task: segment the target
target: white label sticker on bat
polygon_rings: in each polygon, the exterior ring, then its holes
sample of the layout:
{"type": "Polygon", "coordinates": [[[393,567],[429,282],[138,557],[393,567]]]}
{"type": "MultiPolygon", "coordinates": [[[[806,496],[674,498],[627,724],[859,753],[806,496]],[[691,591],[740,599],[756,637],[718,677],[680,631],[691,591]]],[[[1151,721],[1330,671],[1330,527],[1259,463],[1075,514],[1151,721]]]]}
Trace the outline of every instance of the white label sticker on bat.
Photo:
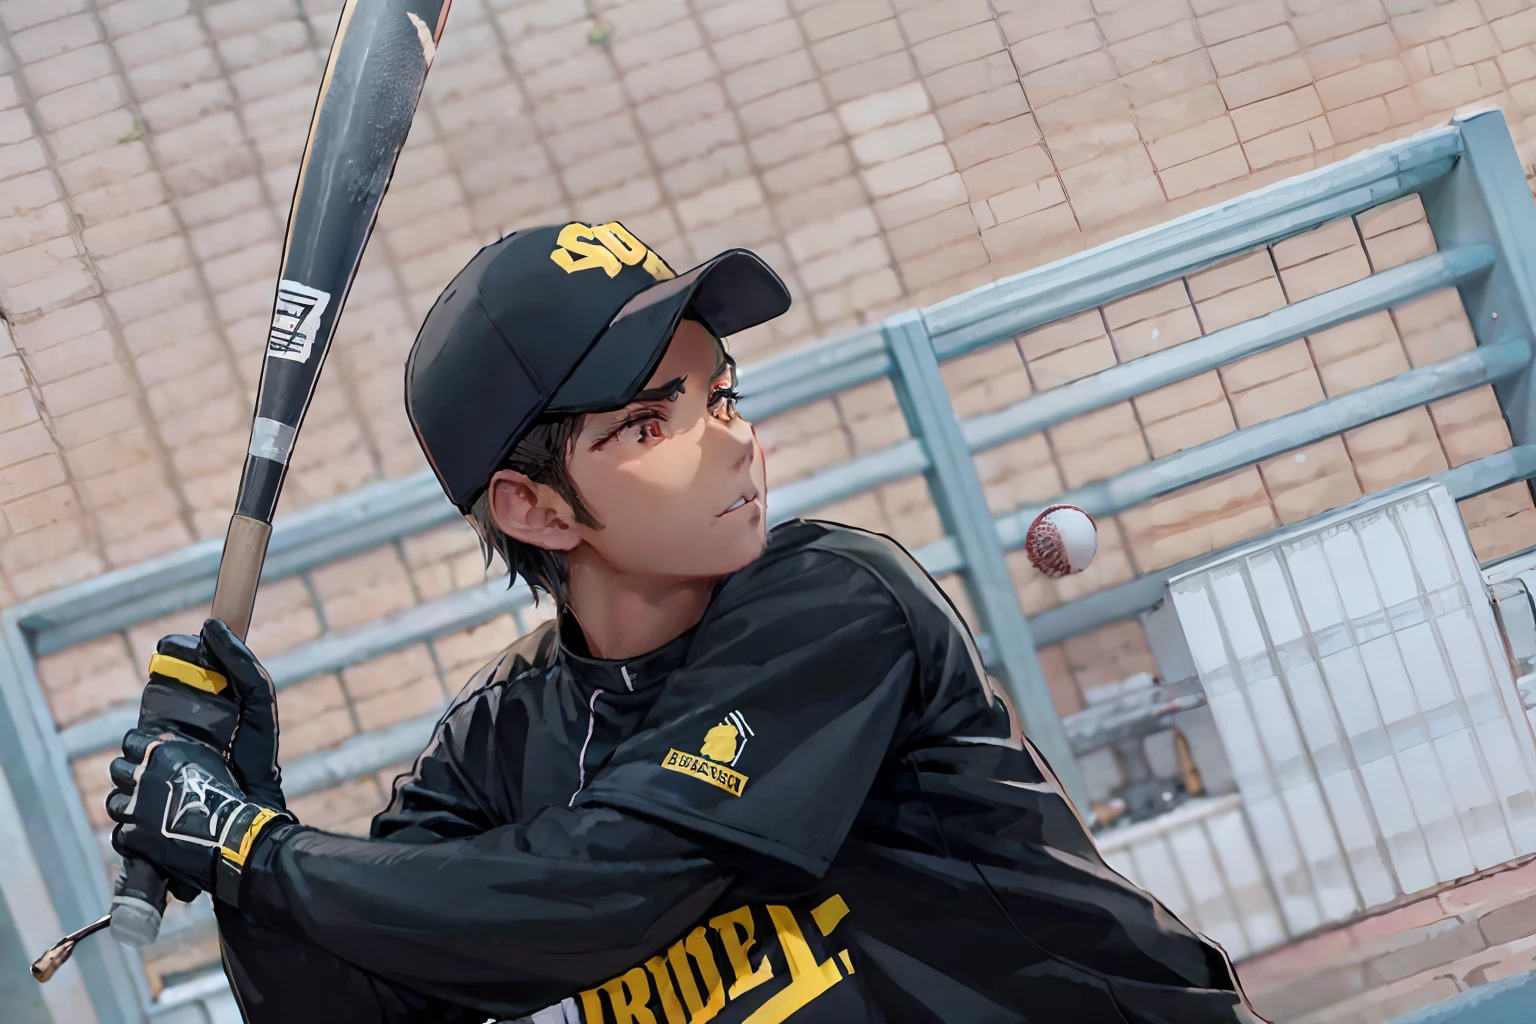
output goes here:
{"type": "Polygon", "coordinates": [[[270,357],[306,362],[309,357],[322,315],[329,303],[331,294],[287,279],[280,281],[269,334],[268,353],[270,357]]]}

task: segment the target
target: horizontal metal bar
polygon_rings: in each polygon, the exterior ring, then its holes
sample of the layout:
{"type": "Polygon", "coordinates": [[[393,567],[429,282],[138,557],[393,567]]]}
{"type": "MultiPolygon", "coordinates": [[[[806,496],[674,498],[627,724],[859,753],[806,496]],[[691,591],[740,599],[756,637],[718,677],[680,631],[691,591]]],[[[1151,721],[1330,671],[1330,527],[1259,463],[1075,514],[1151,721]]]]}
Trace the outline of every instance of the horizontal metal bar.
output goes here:
{"type": "MultiPolygon", "coordinates": [[[[1496,344],[1481,346],[1445,361],[1405,372],[1390,379],[1143,464],[1110,478],[1069,491],[1045,503],[1022,508],[994,520],[1006,551],[1022,548],[1029,524],[1048,504],[1065,503],[1080,506],[1094,515],[1110,515],[1396,413],[1513,375],[1530,362],[1531,346],[1526,339],[1513,339],[1496,344]]],[[[927,570],[937,576],[960,570],[964,562],[953,538],[947,537],[913,553],[927,570]]]]}
{"type": "MultiPolygon", "coordinates": [[[[1448,168],[1460,150],[1459,130],[1449,126],[1361,155],[930,307],[923,314],[943,358],[974,347],[989,330],[999,338],[1019,329],[1016,323],[1043,323],[1144,287],[1209,262],[1413,191],[1448,168]]],[[[146,563],[111,572],[26,602],[17,612],[35,653],[43,655],[210,599],[223,540],[213,539],[146,563]]],[[[403,480],[384,482],[284,518],[275,527],[263,579],[280,578],[453,520],[458,514],[442,496],[430,472],[403,480]]],[[[886,375],[890,365],[876,324],[743,369],[743,412],[760,419],[886,375]]]]}
{"type": "Polygon", "coordinates": [[[1036,394],[1009,408],[966,421],[965,430],[973,451],[987,448],[1192,377],[1307,336],[1392,307],[1445,287],[1461,284],[1490,269],[1497,258],[1492,246],[1478,245],[1437,253],[1303,300],[1258,317],[1036,394]]]}
{"type": "MultiPolygon", "coordinates": [[[[284,788],[290,800],[411,760],[424,748],[440,715],[434,713],[349,738],[334,748],[316,752],[284,766],[284,788]]],[[[1030,618],[1037,645],[1046,646],[1080,633],[1136,614],[1157,604],[1167,579],[1224,554],[1216,551],[1148,574],[1133,581],[1030,618]]],[[[1536,445],[1505,451],[1429,477],[1446,485],[1458,501],[1511,482],[1536,476],[1536,445]]],[[[335,671],[343,662],[329,662],[321,667],[319,658],[303,654],[284,665],[278,658],[271,663],[281,671],[294,672],[300,664],[315,667],[315,671],[335,671]]],[[[349,644],[331,645],[333,659],[349,646],[360,647],[364,630],[351,631],[349,644]]],[[[1091,737],[1074,733],[1074,747],[1084,750],[1091,737]]],[[[483,603],[477,606],[487,619],[500,610],[483,603]]],[[[297,680],[273,672],[281,687],[297,680]]],[[[451,619],[455,629],[477,624],[460,619],[451,619]]],[[[363,660],[383,652],[370,648],[361,653],[363,660]]],[[[990,653],[989,638],[979,636],[978,641],[990,653]]],[[[1085,722],[1079,732],[1093,732],[1085,722]]],[[[446,598],[432,604],[440,606],[453,599],[446,598]]],[[[437,622],[450,620],[439,612],[437,622]]],[[[465,597],[476,592],[468,591],[453,597],[465,597]]],[[[464,609],[474,606],[472,601],[465,601],[464,609]]]]}
{"type": "MultiPolygon", "coordinates": [[[[1272,312],[1030,396],[1002,410],[968,419],[963,425],[969,451],[976,452],[1055,425],[1361,317],[1385,310],[1436,290],[1464,283],[1491,269],[1497,256],[1491,246],[1475,245],[1440,252],[1286,306],[1272,312]]],[[[925,449],[915,438],[775,489],[769,495],[770,522],[778,522],[928,469],[930,465],[925,449]]]]}
{"type": "MultiPolygon", "coordinates": [[[[284,787],[291,800],[362,776],[411,761],[424,748],[440,715],[433,713],[350,738],[334,748],[310,754],[284,767],[284,787]]],[[[1076,633],[1134,615],[1160,601],[1164,583],[1170,577],[1221,555],[1219,551],[1142,576],[1138,580],[1031,618],[1037,644],[1054,644],[1076,633]],[[1079,621],[1092,623],[1076,629],[1079,621]],[[1102,618],[1107,611],[1113,618],[1102,618]]],[[[1516,480],[1536,476],[1536,445],[1503,452],[1430,477],[1445,484],[1459,500],[1516,480]]],[[[1085,721],[1072,723],[1074,747],[1080,751],[1093,748],[1107,724],[1085,721]]],[[[1169,704],[1158,704],[1150,710],[1158,716],[1178,709],[1169,704]]],[[[1117,719],[1111,724],[1117,727],[1125,725],[1117,719]]]]}
{"type": "Polygon", "coordinates": [[[1048,265],[941,302],[922,311],[941,358],[949,358],[1131,294],[1339,218],[1355,214],[1413,192],[1450,171],[1462,147],[1458,128],[1446,125],[1341,161],[1065,258],[1048,265]]]}
{"type": "MultiPolygon", "coordinates": [[[[1161,600],[1167,580],[1250,545],[1253,541],[1245,540],[1229,547],[1150,572],[1135,579],[1043,612],[1029,619],[1038,645],[1048,646],[1151,609],[1161,600]]],[[[1536,444],[1512,448],[1426,478],[1442,483],[1457,500],[1464,500],[1514,482],[1536,478],[1536,444]]],[[[1332,510],[1313,518],[1334,514],[1332,510]]]]}
{"type": "MultiPolygon", "coordinates": [[[[926,307],[921,312],[940,358],[946,359],[1114,300],[1344,216],[1348,216],[1414,192],[1448,172],[1462,150],[1459,129],[1449,125],[1362,153],[1302,175],[926,307]]],[[[880,345],[877,327],[871,326],[848,335],[801,348],[742,372],[745,412],[751,417],[765,417],[885,376],[891,367],[880,345]]]]}
{"type": "MultiPolygon", "coordinates": [[[[1530,345],[1522,339],[1481,347],[1429,367],[1409,371],[1394,378],[1143,465],[1061,496],[1057,501],[1078,505],[1097,515],[1108,515],[1386,416],[1496,380],[1520,370],[1530,359],[1530,345]]],[[[279,688],[478,624],[531,602],[532,594],[522,585],[508,591],[500,581],[452,594],[358,628],[325,636],[272,659],[267,666],[279,688]]],[[[137,720],[132,707],[119,707],[61,730],[61,740],[69,759],[114,747],[137,720]]],[[[919,563],[936,576],[959,570],[964,560],[950,537],[914,552],[919,563]]],[[[1044,505],[1019,510],[994,521],[1007,551],[1021,547],[1029,524],[1044,505]]]]}
{"type": "MultiPolygon", "coordinates": [[[[15,610],[20,624],[30,637],[33,650],[38,657],[165,614],[210,601],[223,548],[223,537],[198,543],[164,557],[110,572],[25,602],[15,610]]],[[[429,471],[401,480],[378,483],[283,518],[275,525],[262,575],[263,580],[279,579],[434,527],[459,518],[429,471]]]]}
{"type": "Polygon", "coordinates": [[[840,336],[795,349],[785,354],[742,368],[739,372],[741,397],[738,406],[747,419],[760,420],[855,386],[888,376],[891,366],[879,324],[872,324],[840,336]]]}
{"type": "MultiPolygon", "coordinates": [[[[532,592],[520,583],[509,590],[504,579],[456,592],[349,630],[328,634],[265,661],[278,691],[314,676],[330,673],[420,643],[477,626],[499,615],[532,605],[532,592]]],[[[137,707],[129,705],[112,709],[60,730],[60,740],[67,758],[71,759],[116,747],[137,722],[137,707]]]]}
{"type": "MultiPolygon", "coordinates": [[[[223,548],[223,538],[214,538],[149,561],[102,574],[23,602],[12,609],[36,656],[43,656],[150,619],[210,601],[223,548]]],[[[261,577],[265,581],[280,579],[457,520],[460,515],[444,496],[432,472],[424,471],[403,479],[379,482],[281,518],[275,525],[261,577]]],[[[744,379],[759,379],[753,367],[742,369],[744,379]]],[[[742,407],[751,411],[750,398],[742,407]]]]}
{"type": "Polygon", "coordinates": [[[533,604],[532,592],[520,583],[509,589],[505,578],[462,590],[347,631],[329,634],[271,659],[267,666],[279,688],[310,677],[328,673],[419,643],[477,626],[497,616],[533,604]]]}
{"type": "MultiPolygon", "coordinates": [[[[1442,362],[1403,372],[1395,377],[1132,468],[1108,480],[1096,482],[1066,493],[1058,501],[1079,506],[1095,515],[1109,515],[1403,411],[1508,377],[1524,368],[1531,361],[1531,345],[1526,339],[1512,339],[1495,344],[1480,346],[1442,362]]],[[[1045,506],[1016,512],[998,523],[1006,544],[1020,548],[1029,525],[1045,506]]]]}
{"type": "Polygon", "coordinates": [[[291,800],[350,781],[359,777],[412,761],[425,748],[440,717],[440,712],[403,721],[387,727],[352,736],[335,747],[310,754],[283,767],[284,796],[291,800]]]}
{"type": "Polygon", "coordinates": [[[786,484],[770,488],[768,496],[768,518],[772,525],[914,474],[926,472],[932,465],[925,448],[917,439],[911,438],[879,451],[786,484]]]}

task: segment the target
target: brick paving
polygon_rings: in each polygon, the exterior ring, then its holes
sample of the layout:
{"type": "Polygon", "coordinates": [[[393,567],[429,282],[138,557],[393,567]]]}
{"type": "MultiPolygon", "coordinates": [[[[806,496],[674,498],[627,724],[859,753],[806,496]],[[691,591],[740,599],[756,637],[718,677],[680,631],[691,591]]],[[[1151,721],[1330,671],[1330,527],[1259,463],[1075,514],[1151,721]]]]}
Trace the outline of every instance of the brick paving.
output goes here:
{"type": "MultiPolygon", "coordinates": [[[[732,341],[747,363],[997,279],[1420,130],[1471,106],[1502,105],[1529,173],[1536,146],[1536,3],[1504,0],[456,0],[426,93],[295,455],[283,512],[424,468],[399,404],[402,358],[431,299],[478,246],[515,227],[575,217],[621,219],[679,265],[735,244],[754,247],[784,274],[797,301],[789,316],[732,341]]],[[[222,534],[238,477],[296,164],[341,0],[0,0],[0,498],[0,606],[222,534]]],[[[977,458],[993,509],[999,513],[1450,356],[1474,344],[1456,295],[1448,290],[1005,444],[977,458]]],[[[1031,614],[1509,445],[1490,389],[1417,408],[1105,519],[1096,566],[1072,580],[1046,581],[1015,554],[1009,564],[1031,614]]],[[[1035,331],[945,366],[961,415],[978,414],[1434,251],[1421,208],[1412,198],[1035,331]]],[[[252,642],[268,655],[483,580],[471,536],[455,524],[263,589],[252,642]]],[[[296,756],[428,711],[516,629],[505,619],[285,691],[285,756],[296,756]]],[[[786,483],[908,436],[889,384],[878,381],[761,423],[776,481],[786,483]]],[[[65,726],[132,697],[154,638],[196,620],[195,608],[43,658],[39,670],[57,723],[65,726]]],[[[1079,710],[1083,692],[1156,667],[1140,625],[1118,624],[1040,652],[1060,710],[1079,710]]],[[[821,512],[920,545],[944,532],[921,479],[904,479],[821,512]]],[[[1484,559],[1528,546],[1536,532],[1529,489],[1516,485],[1461,503],[1476,548],[1484,559]]],[[[306,813],[325,826],[357,828],[382,800],[387,773],[307,798],[306,813]]],[[[93,815],[105,772],[91,757],[74,766],[93,815]]],[[[1431,941],[1455,954],[1473,933],[1449,925],[1431,941]]],[[[1490,914],[1478,941],[1503,942],[1510,931],[1490,914]]],[[[1358,977],[1344,969],[1327,982],[1344,999],[1358,977]]]]}
{"type": "Polygon", "coordinates": [[[1237,970],[1257,1010],[1277,1022],[1288,1024],[1378,1024],[1484,984],[1536,969],[1536,861],[1527,861],[1454,886],[1237,964],[1237,970]]]}

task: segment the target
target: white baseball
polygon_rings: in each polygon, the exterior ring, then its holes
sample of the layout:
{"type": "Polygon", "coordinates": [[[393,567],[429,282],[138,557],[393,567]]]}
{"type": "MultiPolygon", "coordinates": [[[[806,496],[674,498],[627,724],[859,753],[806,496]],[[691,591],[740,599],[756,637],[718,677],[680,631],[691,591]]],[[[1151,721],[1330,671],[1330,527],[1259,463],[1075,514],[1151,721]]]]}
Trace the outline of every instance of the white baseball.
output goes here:
{"type": "Polygon", "coordinates": [[[1026,535],[1025,550],[1030,562],[1047,577],[1058,578],[1082,572],[1091,564],[1097,549],[1097,529],[1093,518],[1083,509],[1070,505],[1053,505],[1044,510],[1032,523],[1026,535]]]}

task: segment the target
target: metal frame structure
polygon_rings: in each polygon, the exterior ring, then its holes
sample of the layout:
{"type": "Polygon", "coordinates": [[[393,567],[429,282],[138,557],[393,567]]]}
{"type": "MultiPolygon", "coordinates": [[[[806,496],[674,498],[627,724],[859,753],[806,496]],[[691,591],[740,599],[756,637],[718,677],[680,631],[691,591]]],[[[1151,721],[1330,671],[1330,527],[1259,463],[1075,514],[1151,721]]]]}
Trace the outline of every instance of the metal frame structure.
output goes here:
{"type": "MultiPolygon", "coordinates": [[[[1536,475],[1536,402],[1532,398],[1532,327],[1536,310],[1536,211],[1502,113],[1488,110],[930,306],[744,369],[742,411],[758,420],[882,377],[892,380],[912,438],[777,489],[770,496],[770,518],[777,522],[904,477],[924,473],[949,536],[914,553],[931,574],[963,573],[984,627],[981,649],[1075,799],[1082,803],[1082,779],[1040,671],[1034,648],[1136,615],[1159,602],[1164,582],[1194,563],[1175,565],[1026,620],[1003,557],[1019,547],[1041,504],[993,517],[969,455],[1445,287],[1457,286],[1479,343],[1475,350],[1158,459],[1056,498],[1109,515],[1415,406],[1492,382],[1510,424],[1514,448],[1437,475],[1459,500],[1536,475]],[[1438,253],[963,421],[955,413],[938,368],[945,361],[1411,194],[1421,195],[1438,253]]],[[[70,773],[70,760],[114,747],[134,719],[134,708],[115,708],[59,731],[54,726],[36,677],[36,658],[210,599],[221,542],[211,541],[21,603],[0,613],[0,835],[22,838],[0,852],[1,878],[37,878],[41,892],[14,881],[1,890],[27,941],[42,949],[60,929],[95,917],[107,903],[106,875],[70,773]]],[[[281,579],[456,519],[429,473],[369,487],[277,523],[263,577],[281,579]]],[[[368,625],[323,636],[267,662],[279,688],[467,628],[529,607],[527,589],[488,582],[368,625]]],[[[55,1021],[116,1023],[141,1020],[149,1004],[139,966],[114,942],[86,945],[47,989],[55,1021]]],[[[290,796],[296,797],[408,759],[421,748],[435,715],[364,734],[284,766],[290,796]]]]}

